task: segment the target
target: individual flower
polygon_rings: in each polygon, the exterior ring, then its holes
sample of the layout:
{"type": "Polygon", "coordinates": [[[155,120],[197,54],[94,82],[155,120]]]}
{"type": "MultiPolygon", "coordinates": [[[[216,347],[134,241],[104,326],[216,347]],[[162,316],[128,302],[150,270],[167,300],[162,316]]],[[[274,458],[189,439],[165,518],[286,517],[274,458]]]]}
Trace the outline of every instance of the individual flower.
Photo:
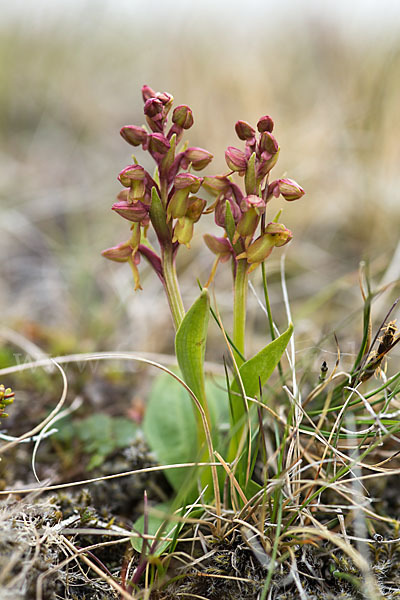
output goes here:
{"type": "Polygon", "coordinates": [[[225,155],[226,163],[231,170],[239,173],[239,175],[244,175],[246,171],[248,160],[244,152],[234,147],[230,146],[226,149],[225,155]]]}
{"type": "Polygon", "coordinates": [[[127,197],[127,202],[134,203],[144,198],[146,192],[145,183],[145,179],[146,173],[143,167],[136,164],[125,167],[119,174],[118,179],[122,185],[130,190],[127,197]]]}
{"type": "Polygon", "coordinates": [[[235,125],[235,130],[239,138],[239,139],[243,140],[252,141],[255,139],[255,130],[251,125],[244,121],[238,121],[235,125]]]}
{"type": "Polygon", "coordinates": [[[257,195],[252,194],[243,198],[240,206],[242,213],[240,220],[238,221],[234,238],[234,243],[240,238],[238,237],[246,238],[245,245],[249,244],[251,238],[255,232],[259,223],[261,214],[263,214],[265,210],[265,201],[257,195]]]}
{"type": "Polygon", "coordinates": [[[117,262],[127,262],[132,255],[133,249],[129,241],[127,241],[106,249],[101,252],[102,256],[110,260],[117,262]]]}
{"type": "Polygon", "coordinates": [[[269,184],[268,189],[268,196],[272,196],[279,197],[280,194],[288,201],[296,200],[300,198],[304,195],[305,191],[298,183],[291,179],[285,178],[283,179],[279,179],[269,184]]]}
{"type": "Polygon", "coordinates": [[[144,128],[132,125],[128,125],[121,128],[120,133],[124,140],[130,144],[135,147],[140,145],[145,146],[147,142],[148,136],[149,135],[144,128]]]}
{"type": "Polygon", "coordinates": [[[262,234],[254,241],[249,245],[246,251],[237,256],[237,260],[244,258],[246,258],[248,263],[256,266],[265,260],[271,253],[273,248],[282,246],[288,243],[293,237],[292,232],[286,228],[283,224],[273,222],[268,224],[263,234],[262,234]]]}
{"type": "Polygon", "coordinates": [[[274,127],[274,123],[272,119],[269,115],[264,115],[266,116],[261,117],[258,122],[257,124],[257,128],[260,133],[265,132],[272,132],[274,127]]]}
{"type": "Polygon", "coordinates": [[[189,193],[197,193],[202,183],[203,179],[190,173],[183,173],[177,175],[175,178],[171,197],[167,207],[167,220],[169,221],[173,218],[179,218],[185,216],[188,206],[189,193]]]}
{"type": "Polygon", "coordinates": [[[203,238],[208,248],[215,254],[219,256],[221,262],[225,262],[231,257],[235,255],[232,245],[227,237],[219,237],[209,234],[204,234],[203,238]]]}
{"type": "Polygon", "coordinates": [[[212,161],[213,155],[205,149],[197,147],[189,147],[184,151],[182,160],[181,165],[182,168],[187,168],[191,164],[193,169],[197,171],[202,170],[212,161]]]}
{"type": "Polygon", "coordinates": [[[178,219],[174,229],[173,240],[171,241],[186,245],[189,249],[191,240],[193,236],[194,225],[199,219],[206,205],[206,201],[200,198],[194,196],[189,198],[187,208],[185,215],[178,219]]]}
{"type": "Polygon", "coordinates": [[[149,221],[149,208],[140,201],[134,203],[130,203],[127,199],[127,190],[124,190],[118,195],[117,200],[119,200],[112,205],[112,210],[113,210],[124,218],[132,222],[138,223],[142,223],[143,225],[147,225],[149,221]]]}

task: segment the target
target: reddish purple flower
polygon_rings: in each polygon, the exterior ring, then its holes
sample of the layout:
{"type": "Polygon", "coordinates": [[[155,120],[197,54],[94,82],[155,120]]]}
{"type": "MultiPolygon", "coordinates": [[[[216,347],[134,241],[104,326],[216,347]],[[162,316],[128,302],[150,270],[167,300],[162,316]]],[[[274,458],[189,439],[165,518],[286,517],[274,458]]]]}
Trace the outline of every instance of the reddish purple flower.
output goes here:
{"type": "Polygon", "coordinates": [[[260,118],[257,124],[257,128],[260,133],[265,132],[272,132],[274,127],[274,123],[272,119],[269,115],[267,115],[260,118]]]}
{"type": "Polygon", "coordinates": [[[130,203],[125,200],[120,200],[112,205],[112,209],[117,213],[126,219],[132,222],[136,223],[140,223],[144,225],[148,224],[149,220],[149,208],[139,201],[135,203],[130,203]]]}
{"type": "Polygon", "coordinates": [[[256,133],[254,128],[248,123],[244,121],[238,121],[235,126],[235,130],[239,138],[239,139],[244,140],[253,141],[256,133]]]}
{"type": "Polygon", "coordinates": [[[248,160],[244,152],[234,147],[231,146],[226,149],[225,156],[226,162],[228,166],[231,170],[239,173],[239,175],[243,175],[246,171],[248,160]]]}
{"type": "Polygon", "coordinates": [[[128,125],[121,128],[120,133],[123,138],[130,144],[134,146],[145,145],[147,141],[148,135],[144,128],[132,125],[128,125]]]}
{"type": "Polygon", "coordinates": [[[286,178],[282,178],[284,179],[279,179],[271,183],[268,187],[268,196],[274,195],[272,196],[279,197],[280,194],[288,201],[296,200],[302,197],[305,192],[303,188],[293,180],[286,178]]]}

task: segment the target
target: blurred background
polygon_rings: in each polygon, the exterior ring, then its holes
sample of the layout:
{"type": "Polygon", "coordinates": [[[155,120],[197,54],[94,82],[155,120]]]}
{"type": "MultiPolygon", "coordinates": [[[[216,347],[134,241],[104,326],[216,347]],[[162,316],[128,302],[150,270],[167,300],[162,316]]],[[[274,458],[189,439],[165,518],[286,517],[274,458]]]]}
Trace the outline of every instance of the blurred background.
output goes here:
{"type": "MultiPolygon", "coordinates": [[[[394,0],[323,3],[309,0],[261,1],[206,1],[198,2],[142,0],[37,1],[21,0],[3,7],[0,28],[0,305],[4,338],[13,330],[49,354],[103,350],[171,352],[173,328],[159,281],[143,262],[140,267],[143,291],[134,293],[129,267],[104,260],[99,252],[127,238],[129,225],[109,209],[121,187],[115,177],[131,160],[131,149],[118,134],[121,125],[144,123],[141,85],[172,93],[177,104],[188,104],[194,112],[195,125],[186,135],[191,145],[205,147],[216,156],[206,172],[211,175],[226,171],[224,152],[227,145],[241,146],[233,130],[238,118],[255,125],[260,115],[271,114],[282,153],[272,177],[290,176],[304,187],[307,195],[294,204],[276,201],[276,210],[284,208],[281,221],[294,232],[294,240],[285,249],[287,283],[298,334],[298,353],[321,344],[321,350],[336,352],[332,336],[321,342],[322,337],[336,331],[344,353],[351,353],[361,336],[362,300],[358,283],[359,261],[369,261],[373,287],[399,279],[400,171],[400,4],[394,0]]],[[[186,307],[197,294],[196,278],[206,282],[213,258],[201,240],[204,230],[215,227],[211,216],[199,223],[191,251],[181,250],[178,264],[186,307]]],[[[280,285],[280,250],[275,250],[268,262],[272,309],[282,330],[286,322],[280,285]]],[[[249,292],[249,352],[266,343],[267,323],[255,297],[249,292]]],[[[229,266],[220,264],[215,289],[219,308],[229,326],[232,297],[229,266]]],[[[399,291],[395,285],[376,301],[373,321],[377,327],[399,291]]],[[[251,277],[256,291],[261,294],[260,272],[251,277]]],[[[147,159],[139,149],[136,157],[149,167],[147,159]]],[[[219,358],[222,352],[210,348],[211,358],[219,358]]]]}

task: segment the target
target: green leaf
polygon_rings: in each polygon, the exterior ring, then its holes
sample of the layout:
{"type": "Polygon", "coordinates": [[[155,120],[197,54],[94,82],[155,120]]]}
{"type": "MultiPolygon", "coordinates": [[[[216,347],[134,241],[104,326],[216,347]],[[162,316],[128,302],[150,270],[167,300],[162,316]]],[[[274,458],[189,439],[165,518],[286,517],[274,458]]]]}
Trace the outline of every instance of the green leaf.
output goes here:
{"type": "Polygon", "coordinates": [[[149,213],[151,221],[160,243],[164,243],[168,242],[171,238],[171,234],[167,224],[166,212],[155,186],[153,186],[151,192],[152,200],[149,213]]]}
{"type": "MultiPolygon", "coordinates": [[[[180,530],[184,523],[168,523],[168,521],[165,517],[152,514],[150,509],[148,516],[148,526],[146,534],[156,536],[156,535],[163,536],[172,537],[177,526],[180,530]]],[[[172,543],[169,541],[164,541],[158,543],[151,556],[160,556],[168,547],[172,543]]],[[[143,539],[139,537],[131,537],[131,543],[134,549],[139,553],[142,551],[143,543],[143,539]]],[[[142,515],[134,522],[133,530],[144,534],[144,516],[142,515]]],[[[154,507],[156,510],[169,515],[172,511],[170,503],[161,503],[154,507]]],[[[153,544],[153,540],[148,540],[148,549],[153,544]]]]}
{"type": "MultiPolygon", "coordinates": [[[[287,330],[277,338],[271,342],[253,357],[242,364],[239,370],[240,375],[246,396],[253,397],[258,396],[260,385],[263,386],[272,374],[283,354],[288,344],[293,331],[293,326],[291,323],[287,330]]],[[[243,419],[245,414],[245,408],[243,398],[237,395],[241,392],[239,384],[235,379],[231,385],[231,389],[234,393],[232,401],[231,422],[233,433],[228,453],[228,460],[232,461],[236,457],[238,448],[244,425],[243,419]]]]}
{"type": "Polygon", "coordinates": [[[205,402],[205,394],[204,373],[203,368],[206,344],[209,315],[210,302],[207,288],[203,288],[202,292],[186,314],[176,334],[175,341],[175,347],[178,364],[182,372],[183,378],[186,383],[194,393],[204,408],[205,402]]]}
{"type": "MultiPolygon", "coordinates": [[[[193,402],[185,389],[174,379],[170,376],[164,374],[156,378],[150,393],[143,423],[143,427],[146,438],[161,465],[196,461],[197,457],[197,446],[196,441],[197,435],[195,414],[192,406],[193,402]]],[[[165,470],[165,475],[175,490],[180,490],[188,478],[188,469],[165,470]]]]}
{"type": "Polygon", "coordinates": [[[229,200],[226,200],[225,207],[226,205],[225,222],[225,228],[228,235],[228,237],[231,243],[232,243],[235,232],[235,223],[230,204],[229,200]]]}
{"type": "Polygon", "coordinates": [[[253,152],[248,161],[245,176],[245,187],[247,195],[254,194],[256,190],[256,171],[255,164],[256,154],[253,152]]]}
{"type": "MultiPolygon", "coordinates": [[[[193,408],[193,401],[179,382],[166,374],[162,374],[155,379],[149,396],[143,424],[144,433],[151,449],[155,454],[160,464],[168,464],[194,462],[199,459],[198,450],[196,441],[197,435],[195,414],[193,408]]],[[[229,428],[229,409],[228,396],[225,390],[225,382],[221,377],[214,381],[207,377],[205,385],[212,426],[212,436],[215,447],[221,451],[221,443],[224,436],[220,429],[221,425],[225,431],[229,428]]],[[[186,492],[190,498],[194,480],[192,469],[180,468],[165,471],[165,475],[175,491],[186,492]]]]}
{"type": "MultiPolygon", "coordinates": [[[[257,395],[259,391],[259,380],[263,386],[271,375],[278,364],[288,344],[293,332],[293,326],[291,323],[287,330],[277,338],[271,342],[253,357],[245,362],[239,369],[240,376],[247,396],[253,397],[257,395]]],[[[235,381],[232,385],[232,390],[239,393],[239,384],[235,381]]]]}
{"type": "Polygon", "coordinates": [[[90,470],[102,464],[109,454],[118,449],[128,447],[136,437],[138,427],[136,423],[123,417],[112,417],[104,413],[98,413],[77,421],[73,421],[70,419],[65,419],[57,424],[59,431],[55,435],[56,439],[60,441],[70,450],[74,440],[80,440],[82,451],[91,457],[86,469],[90,470]]]}

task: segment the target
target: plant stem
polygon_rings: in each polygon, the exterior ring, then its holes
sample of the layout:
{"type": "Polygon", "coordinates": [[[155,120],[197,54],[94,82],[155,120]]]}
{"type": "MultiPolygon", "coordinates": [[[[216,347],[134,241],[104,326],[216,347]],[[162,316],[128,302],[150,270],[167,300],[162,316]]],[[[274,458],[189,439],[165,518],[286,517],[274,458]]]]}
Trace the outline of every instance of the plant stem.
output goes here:
{"type": "Polygon", "coordinates": [[[262,274],[264,294],[266,309],[267,311],[270,330],[271,338],[273,341],[275,338],[275,333],[274,331],[272,315],[268,292],[266,274],[265,265],[264,261],[261,265],[262,270],[262,274]]]}
{"type": "Polygon", "coordinates": [[[163,248],[162,255],[162,263],[164,279],[164,285],[176,331],[178,329],[184,317],[185,312],[179,287],[172,250],[172,246],[169,245],[163,248]]]}
{"type": "Polygon", "coordinates": [[[248,266],[246,259],[240,259],[237,263],[234,285],[234,302],[233,315],[234,319],[233,326],[233,342],[238,351],[237,353],[234,349],[234,355],[239,368],[244,362],[243,357],[245,354],[245,336],[246,314],[248,280],[248,266]]]}
{"type": "MultiPolygon", "coordinates": [[[[268,319],[271,337],[272,340],[275,340],[276,336],[275,335],[272,314],[268,291],[265,265],[264,261],[261,265],[262,271],[262,275],[264,294],[266,308],[268,316],[268,319]]],[[[282,366],[279,360],[278,366],[279,374],[283,380],[283,371],[282,366]]]]}

